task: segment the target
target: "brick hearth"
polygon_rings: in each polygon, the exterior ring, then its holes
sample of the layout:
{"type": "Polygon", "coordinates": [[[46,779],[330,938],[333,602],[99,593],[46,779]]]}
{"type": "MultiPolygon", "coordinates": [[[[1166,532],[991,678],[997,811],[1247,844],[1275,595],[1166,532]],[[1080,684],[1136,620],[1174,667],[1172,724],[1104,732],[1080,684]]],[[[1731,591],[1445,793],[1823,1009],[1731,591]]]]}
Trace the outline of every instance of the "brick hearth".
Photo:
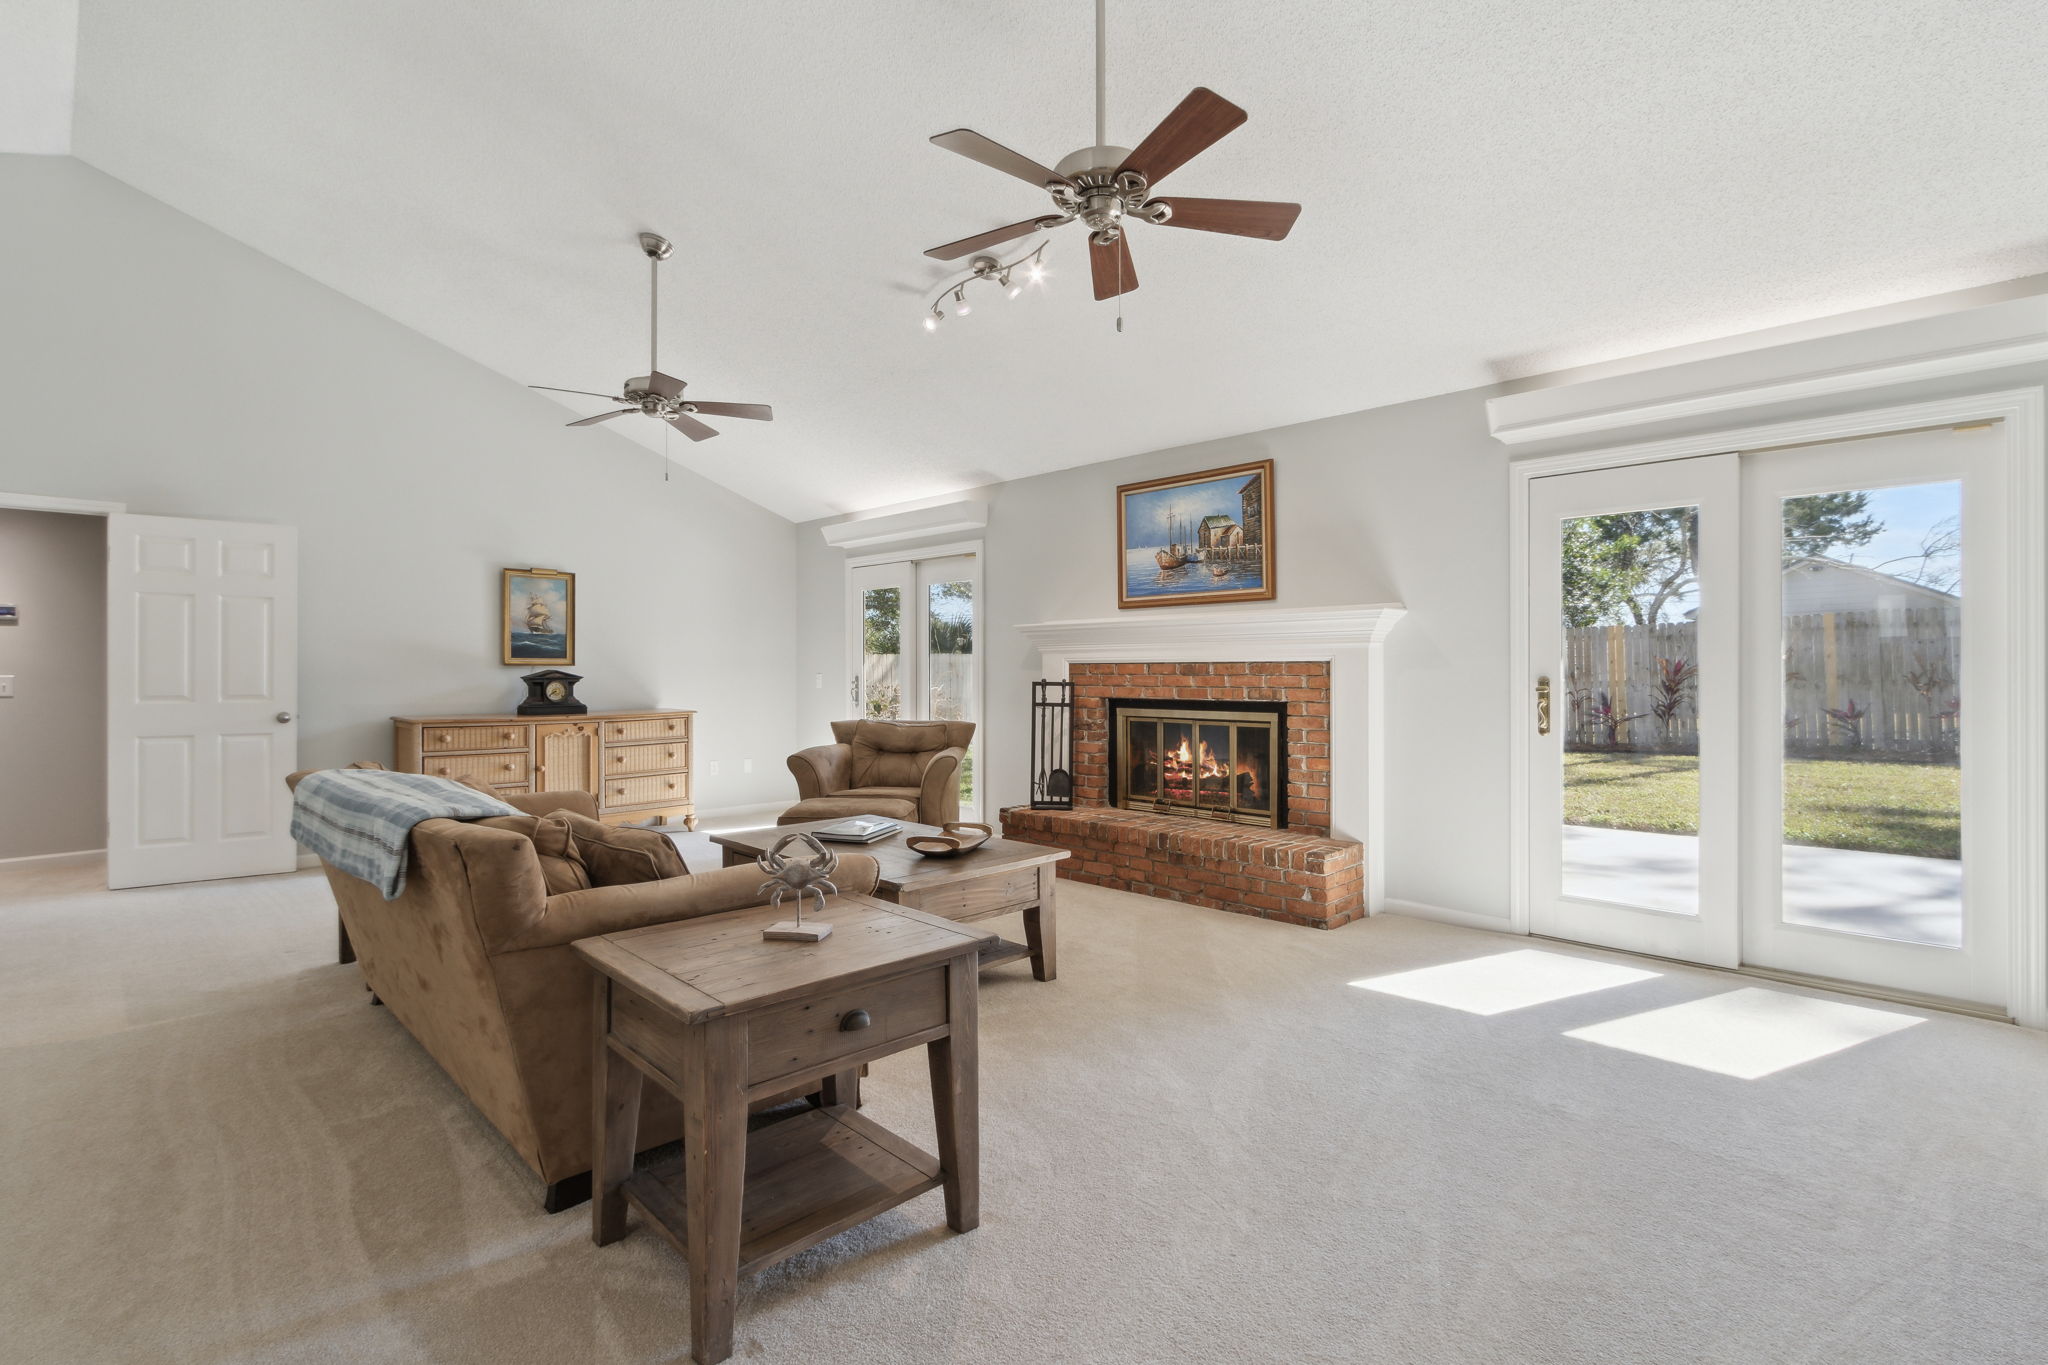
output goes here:
{"type": "Polygon", "coordinates": [[[1075,856],[1057,865],[1061,877],[1314,927],[1334,928],[1366,914],[1364,851],[1359,842],[1330,838],[1331,666],[1327,661],[1072,663],[1075,810],[1004,809],[1001,816],[1006,836],[1066,848],[1075,856]],[[1113,698],[1158,701],[1262,701],[1286,704],[1288,829],[1272,831],[1192,817],[1119,809],[1110,807],[1108,702],[1113,698]]]}
{"type": "Polygon", "coordinates": [[[1052,811],[1012,806],[1001,813],[1005,837],[1069,849],[1075,856],[1056,865],[1062,878],[1313,927],[1334,928],[1365,915],[1363,845],[1296,830],[1261,830],[1200,819],[1100,807],[1052,811]]]}

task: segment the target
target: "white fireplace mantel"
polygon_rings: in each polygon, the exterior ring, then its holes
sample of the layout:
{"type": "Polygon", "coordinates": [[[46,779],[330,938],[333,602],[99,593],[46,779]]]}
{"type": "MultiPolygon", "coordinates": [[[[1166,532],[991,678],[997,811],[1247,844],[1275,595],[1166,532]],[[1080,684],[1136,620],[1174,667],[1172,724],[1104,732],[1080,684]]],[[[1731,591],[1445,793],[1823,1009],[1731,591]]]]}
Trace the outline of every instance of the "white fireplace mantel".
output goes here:
{"type": "Polygon", "coordinates": [[[1117,617],[1038,622],[1017,627],[1037,647],[1047,664],[1074,662],[1194,662],[1251,660],[1330,660],[1337,649],[1379,645],[1406,612],[1399,603],[1321,607],[1259,607],[1133,610],[1117,617]]]}
{"type": "Polygon", "coordinates": [[[1334,836],[1359,840],[1365,847],[1367,913],[1378,913],[1384,902],[1383,781],[1383,641],[1407,612],[1401,604],[1381,604],[1317,607],[1255,606],[1132,610],[1115,617],[1029,623],[1017,627],[1040,651],[1041,678],[1064,680],[1072,663],[1327,661],[1331,664],[1331,831],[1334,836]]]}

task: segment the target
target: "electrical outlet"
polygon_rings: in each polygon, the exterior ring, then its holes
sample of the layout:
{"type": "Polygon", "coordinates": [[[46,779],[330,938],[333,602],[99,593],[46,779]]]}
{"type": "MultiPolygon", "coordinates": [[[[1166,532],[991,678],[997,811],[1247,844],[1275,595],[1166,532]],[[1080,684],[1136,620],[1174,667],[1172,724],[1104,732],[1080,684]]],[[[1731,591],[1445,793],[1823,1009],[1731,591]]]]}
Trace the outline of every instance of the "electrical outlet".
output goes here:
{"type": "Polygon", "coordinates": [[[743,773],[751,774],[753,770],[753,760],[749,758],[743,761],[743,773]]]}
{"type": "Polygon", "coordinates": [[[718,776],[720,772],[720,763],[716,760],[710,760],[707,765],[707,775],[714,777],[718,776]]]}
{"type": "Polygon", "coordinates": [[[14,675],[0,675],[0,698],[13,698],[15,694],[14,688],[15,680],[14,675]]]}

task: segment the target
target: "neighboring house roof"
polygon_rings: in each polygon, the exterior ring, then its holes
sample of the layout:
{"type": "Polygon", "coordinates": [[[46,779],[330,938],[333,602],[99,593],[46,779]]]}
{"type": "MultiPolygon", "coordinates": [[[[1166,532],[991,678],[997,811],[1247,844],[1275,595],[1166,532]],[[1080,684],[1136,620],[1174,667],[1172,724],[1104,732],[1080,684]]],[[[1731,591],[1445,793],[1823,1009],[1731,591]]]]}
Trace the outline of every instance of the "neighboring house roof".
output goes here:
{"type": "Polygon", "coordinates": [[[1786,580],[1785,607],[1790,612],[1867,609],[1881,605],[1912,606],[1953,606],[1961,600],[1960,596],[1872,568],[1820,556],[1803,556],[1787,562],[1782,572],[1786,580]]]}

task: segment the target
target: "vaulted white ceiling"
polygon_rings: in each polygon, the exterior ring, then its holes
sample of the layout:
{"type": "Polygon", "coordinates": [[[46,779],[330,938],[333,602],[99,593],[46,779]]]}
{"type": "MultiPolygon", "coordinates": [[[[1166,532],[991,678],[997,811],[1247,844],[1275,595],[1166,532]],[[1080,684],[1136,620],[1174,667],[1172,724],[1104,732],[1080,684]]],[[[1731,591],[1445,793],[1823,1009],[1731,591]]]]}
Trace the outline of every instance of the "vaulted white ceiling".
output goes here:
{"type": "MultiPolygon", "coordinates": [[[[921,249],[1045,210],[1032,187],[927,145],[929,134],[966,125],[1048,163],[1092,140],[1090,0],[836,1],[544,0],[82,0],[74,148],[86,160],[518,381],[603,390],[644,366],[644,266],[632,234],[652,227],[677,241],[664,308],[664,365],[703,398],[774,403],[773,425],[724,420],[718,440],[669,443],[675,459],[789,517],[806,518],[1412,398],[1798,319],[2048,270],[2048,14],[2036,0],[1430,0],[1110,1],[1110,140],[1130,146],[1190,88],[1203,83],[1248,109],[1251,120],[1173,178],[1180,194],[1301,200],[1306,211],[1284,244],[1138,226],[1124,332],[1090,296],[1081,228],[1051,233],[1048,288],[925,333],[918,321],[942,271],[921,249]]],[[[662,446],[661,424],[627,417],[608,428],[662,446]]],[[[535,401],[536,422],[601,411],[594,399],[560,412],[535,401]]]]}

